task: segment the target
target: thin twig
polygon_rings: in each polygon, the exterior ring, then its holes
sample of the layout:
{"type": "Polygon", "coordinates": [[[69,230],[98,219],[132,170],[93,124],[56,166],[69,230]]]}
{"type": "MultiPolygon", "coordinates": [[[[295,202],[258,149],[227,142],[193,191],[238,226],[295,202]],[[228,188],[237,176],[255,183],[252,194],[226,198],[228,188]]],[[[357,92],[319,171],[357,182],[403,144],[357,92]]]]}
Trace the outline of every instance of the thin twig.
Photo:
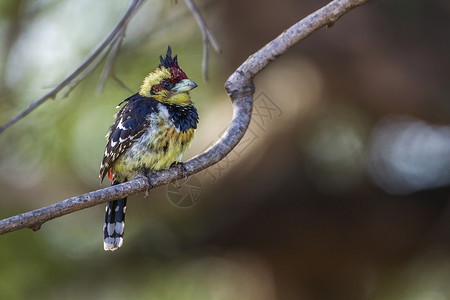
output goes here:
{"type": "Polygon", "coordinates": [[[118,35],[118,37],[110,46],[110,50],[108,51],[108,55],[101,75],[97,89],[97,93],[101,93],[103,89],[107,79],[109,77],[113,74],[114,64],[115,61],[118,54],[125,35],[125,33],[126,27],[124,26],[118,35]]]}
{"type": "Polygon", "coordinates": [[[209,46],[210,46],[206,35],[204,35],[203,42],[203,53],[202,66],[204,78],[204,81],[207,82],[209,81],[209,76],[208,72],[209,68],[209,46]]]}
{"type": "MultiPolygon", "coordinates": [[[[249,125],[253,106],[254,85],[253,80],[254,76],[263,70],[267,65],[286,52],[294,45],[322,27],[335,22],[344,14],[352,9],[371,0],[335,0],[319,10],[311,14],[285,31],[276,38],[247,59],[229,78],[225,84],[226,89],[232,102],[233,110],[233,117],[228,128],[219,140],[204,152],[184,163],[185,170],[191,175],[205,169],[221,160],[237,145],[245,133],[249,125]]],[[[46,221],[89,207],[145,191],[149,188],[154,188],[184,177],[184,171],[176,166],[172,168],[150,174],[150,181],[153,186],[149,187],[147,181],[141,178],[134,179],[125,183],[67,199],[58,203],[0,221],[0,234],[9,232],[26,227],[34,229],[38,229],[46,221]]]]}
{"type": "Polygon", "coordinates": [[[31,103],[28,107],[12,118],[7,123],[0,127],[0,134],[9,127],[27,115],[39,106],[49,99],[54,98],[65,87],[73,82],[88,66],[92,64],[95,60],[104,50],[108,45],[118,38],[118,34],[122,29],[131,19],[146,0],[132,0],[127,10],[114,28],[110,33],[85,60],[82,64],[71,73],[61,82],[49,92],[39,99],[31,103]]]}
{"type": "Polygon", "coordinates": [[[112,75],[111,73],[111,79],[121,88],[127,91],[131,94],[135,93],[135,91],[134,91],[127,86],[113,73],[112,75]]]}
{"type": "Polygon", "coordinates": [[[209,78],[208,74],[209,54],[209,44],[211,43],[216,52],[221,53],[220,47],[216,39],[207,26],[198,8],[192,0],[185,0],[186,5],[187,5],[197,22],[202,32],[203,38],[203,59],[202,64],[204,79],[206,82],[209,78]]]}

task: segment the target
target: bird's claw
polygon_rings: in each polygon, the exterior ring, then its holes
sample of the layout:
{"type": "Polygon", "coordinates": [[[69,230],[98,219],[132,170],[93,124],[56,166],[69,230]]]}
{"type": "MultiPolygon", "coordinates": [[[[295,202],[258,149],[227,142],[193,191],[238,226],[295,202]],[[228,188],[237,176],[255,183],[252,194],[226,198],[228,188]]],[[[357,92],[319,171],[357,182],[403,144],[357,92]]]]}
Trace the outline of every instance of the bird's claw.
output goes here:
{"type": "Polygon", "coordinates": [[[148,173],[142,173],[137,176],[137,178],[141,178],[147,181],[147,188],[145,192],[145,198],[146,198],[150,195],[150,191],[152,187],[151,181],[150,178],[150,174],[148,173]]]}
{"type": "Polygon", "coordinates": [[[177,166],[176,167],[182,170],[185,175],[185,179],[183,180],[187,181],[189,176],[189,172],[185,166],[186,165],[182,162],[175,162],[171,165],[173,166],[177,166]]]}

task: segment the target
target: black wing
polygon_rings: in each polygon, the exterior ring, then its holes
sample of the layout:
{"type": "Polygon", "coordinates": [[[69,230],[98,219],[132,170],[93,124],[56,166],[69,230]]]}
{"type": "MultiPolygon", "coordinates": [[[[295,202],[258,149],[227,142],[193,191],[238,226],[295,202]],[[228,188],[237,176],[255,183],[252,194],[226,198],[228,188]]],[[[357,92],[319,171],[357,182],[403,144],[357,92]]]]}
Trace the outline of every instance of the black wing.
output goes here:
{"type": "Polygon", "coordinates": [[[130,148],[135,141],[144,134],[144,133],[150,126],[147,116],[153,113],[157,112],[157,103],[154,99],[142,96],[137,93],[129,98],[128,101],[117,114],[115,122],[111,127],[108,136],[108,142],[105,151],[100,170],[100,178],[102,181],[108,171],[117,159],[130,148]]]}

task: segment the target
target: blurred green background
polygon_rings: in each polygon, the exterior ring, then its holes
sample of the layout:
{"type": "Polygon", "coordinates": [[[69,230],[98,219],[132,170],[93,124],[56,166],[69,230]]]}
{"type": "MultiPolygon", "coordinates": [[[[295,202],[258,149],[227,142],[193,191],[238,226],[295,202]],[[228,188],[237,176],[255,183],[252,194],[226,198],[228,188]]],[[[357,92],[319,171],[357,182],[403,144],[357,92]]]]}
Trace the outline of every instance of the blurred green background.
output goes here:
{"type": "MultiPolygon", "coordinates": [[[[240,144],[223,161],[183,182],[154,189],[146,200],[140,195],[129,198],[124,247],[113,253],[105,252],[102,245],[103,205],[49,221],[37,232],[25,229],[0,236],[0,294],[2,299],[269,299],[400,299],[439,300],[450,299],[450,212],[449,197],[450,169],[450,5],[448,1],[403,0],[389,1],[375,0],[343,16],[333,27],[316,32],[269,66],[256,79],[255,107],[251,127],[240,144]]],[[[159,58],[170,44],[186,74],[200,86],[191,93],[200,115],[200,124],[185,160],[203,151],[218,139],[231,119],[232,109],[222,84],[242,61],[291,25],[328,2],[311,0],[253,1],[196,1],[223,49],[223,54],[210,53],[210,82],[202,81],[202,35],[183,1],[147,1],[131,22],[115,64],[115,74],[131,91],[137,91],[143,78],[159,64],[159,58]]],[[[105,145],[105,136],[120,102],[131,94],[109,78],[102,93],[97,93],[102,64],[65,97],[66,90],[0,135],[0,218],[5,218],[100,188],[98,172],[105,145]]],[[[0,2],[0,124],[6,123],[12,116],[49,91],[81,62],[113,27],[127,7],[128,1],[104,1],[4,0],[0,2]]]]}

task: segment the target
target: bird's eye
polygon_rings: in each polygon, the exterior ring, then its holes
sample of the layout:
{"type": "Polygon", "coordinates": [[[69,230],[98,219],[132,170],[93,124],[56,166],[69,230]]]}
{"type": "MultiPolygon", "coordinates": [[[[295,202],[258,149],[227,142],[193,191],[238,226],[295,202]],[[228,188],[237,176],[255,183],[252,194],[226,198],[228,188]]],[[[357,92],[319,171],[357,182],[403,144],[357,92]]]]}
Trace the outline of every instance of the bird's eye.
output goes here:
{"type": "Polygon", "coordinates": [[[167,80],[166,80],[162,82],[163,87],[167,89],[171,89],[173,86],[172,82],[171,82],[167,80]]]}

